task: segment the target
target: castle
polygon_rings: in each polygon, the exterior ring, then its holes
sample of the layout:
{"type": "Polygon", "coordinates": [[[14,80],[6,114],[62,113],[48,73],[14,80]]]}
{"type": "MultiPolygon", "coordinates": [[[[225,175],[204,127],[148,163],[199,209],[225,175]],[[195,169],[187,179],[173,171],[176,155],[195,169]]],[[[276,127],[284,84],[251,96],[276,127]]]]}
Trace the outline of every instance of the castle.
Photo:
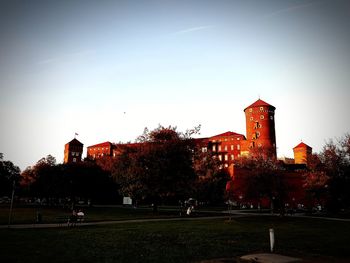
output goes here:
{"type": "MultiPolygon", "coordinates": [[[[246,120],[246,136],[242,134],[230,131],[207,138],[199,138],[195,139],[196,143],[200,146],[203,152],[212,151],[219,159],[225,167],[229,167],[236,160],[242,156],[248,156],[253,148],[261,148],[268,149],[269,157],[273,158],[277,158],[276,149],[275,116],[275,107],[260,99],[259,99],[252,104],[244,109],[246,120]]],[[[107,141],[93,145],[87,147],[87,158],[92,159],[96,159],[107,156],[114,157],[118,155],[118,144],[107,141]]],[[[303,143],[302,143],[293,148],[295,163],[300,164],[307,164],[309,157],[312,153],[312,148],[303,143]]],[[[67,146],[67,152],[65,149],[65,162],[73,161],[66,156],[77,155],[77,150],[70,150],[67,146]]],[[[72,144],[77,144],[74,140],[69,143],[72,144]]],[[[70,145],[71,149],[76,149],[71,146],[70,145]]],[[[81,157],[82,150],[81,148],[80,155],[81,157]]]]}
{"type": "MultiPolygon", "coordinates": [[[[198,138],[194,139],[197,146],[202,152],[210,152],[219,159],[222,168],[226,168],[232,178],[227,184],[226,191],[233,191],[235,195],[239,197],[240,201],[245,201],[251,204],[256,204],[256,200],[244,200],[243,191],[247,176],[247,171],[243,169],[235,168],[234,162],[241,157],[248,156],[256,150],[262,149],[267,158],[277,159],[276,148],[275,117],[275,107],[259,99],[252,104],[244,109],[246,120],[246,136],[242,134],[230,131],[226,132],[206,138],[198,138]],[[235,185],[233,190],[232,185],[235,185]]],[[[311,158],[312,152],[312,148],[302,142],[293,148],[294,154],[294,159],[288,158],[281,160],[287,167],[283,175],[287,182],[290,189],[287,200],[291,204],[300,204],[304,203],[306,194],[302,187],[303,183],[303,174],[300,170],[305,170],[311,158]]],[[[116,144],[108,141],[92,145],[87,147],[87,159],[97,159],[105,157],[113,158],[119,155],[122,147],[121,144],[116,144]]],[[[83,144],[75,138],[65,145],[65,163],[73,163],[81,161],[83,149],[83,144]]],[[[137,144],[136,143],[126,145],[132,146],[137,144]]]]}

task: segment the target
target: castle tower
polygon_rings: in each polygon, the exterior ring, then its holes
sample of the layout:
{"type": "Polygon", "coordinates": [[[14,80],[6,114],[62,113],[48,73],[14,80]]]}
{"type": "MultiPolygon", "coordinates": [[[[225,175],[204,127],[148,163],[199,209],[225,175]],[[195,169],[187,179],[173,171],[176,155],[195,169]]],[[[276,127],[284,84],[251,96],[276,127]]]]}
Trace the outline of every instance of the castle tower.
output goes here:
{"type": "Polygon", "coordinates": [[[312,147],[309,146],[302,142],[293,148],[294,156],[294,160],[295,164],[304,164],[308,165],[310,158],[312,154],[312,147]]]}
{"type": "Polygon", "coordinates": [[[65,143],[64,156],[64,163],[73,163],[80,162],[82,157],[83,149],[83,145],[81,142],[74,138],[74,139],[66,144],[65,143]]]}
{"type": "Polygon", "coordinates": [[[275,124],[275,107],[260,99],[255,102],[246,108],[244,110],[246,118],[246,123],[247,145],[248,149],[246,149],[249,153],[249,149],[256,147],[262,147],[272,153],[272,157],[276,157],[276,147],[275,124]]]}

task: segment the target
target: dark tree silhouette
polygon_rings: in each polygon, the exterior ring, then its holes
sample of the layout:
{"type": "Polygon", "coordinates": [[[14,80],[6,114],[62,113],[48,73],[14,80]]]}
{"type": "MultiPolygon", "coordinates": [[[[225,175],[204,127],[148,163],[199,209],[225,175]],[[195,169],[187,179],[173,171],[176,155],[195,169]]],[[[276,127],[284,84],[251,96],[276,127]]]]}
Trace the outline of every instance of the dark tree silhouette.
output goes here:
{"type": "Polygon", "coordinates": [[[10,196],[14,186],[15,183],[15,187],[19,185],[20,177],[20,171],[19,167],[15,166],[11,161],[7,161],[3,160],[3,155],[1,152],[0,157],[0,196],[10,196]]]}
{"type": "Polygon", "coordinates": [[[173,201],[189,197],[193,189],[194,182],[196,177],[193,165],[193,158],[194,144],[190,137],[193,133],[198,132],[199,128],[183,133],[176,131],[176,127],[166,127],[160,126],[152,131],[145,129],[143,135],[139,136],[137,142],[139,143],[120,146],[120,154],[116,159],[113,170],[113,176],[120,187],[120,192],[125,196],[129,196],[137,200],[147,200],[155,205],[155,210],[158,203],[165,201],[173,201]]]}

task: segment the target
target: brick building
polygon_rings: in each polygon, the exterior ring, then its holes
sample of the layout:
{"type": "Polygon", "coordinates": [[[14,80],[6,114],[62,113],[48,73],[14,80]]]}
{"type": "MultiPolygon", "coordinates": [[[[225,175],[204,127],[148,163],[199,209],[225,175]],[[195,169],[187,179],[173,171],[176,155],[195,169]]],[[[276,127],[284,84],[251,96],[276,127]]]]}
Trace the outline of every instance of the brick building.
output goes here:
{"type": "Polygon", "coordinates": [[[304,164],[308,165],[312,154],[312,147],[309,146],[302,142],[293,148],[295,164],[304,164]]]}
{"type": "Polygon", "coordinates": [[[116,147],[116,145],[108,141],[106,142],[105,142],[90,146],[87,147],[87,157],[91,159],[95,159],[100,158],[106,156],[113,156],[114,151],[116,147]]]}
{"type": "MultiPolygon", "coordinates": [[[[248,156],[252,153],[254,149],[268,149],[264,152],[271,158],[277,158],[276,149],[275,114],[276,108],[262,100],[259,99],[244,109],[244,113],[246,118],[246,137],[242,134],[230,131],[206,138],[199,138],[193,139],[202,152],[210,151],[222,162],[222,168],[227,168],[230,174],[232,179],[229,183],[235,186],[238,196],[241,196],[239,192],[247,175],[247,171],[242,170],[234,166],[235,161],[244,156],[248,156]]],[[[302,143],[293,148],[295,160],[288,158],[288,162],[284,162],[286,166],[286,171],[283,176],[287,179],[288,183],[293,191],[288,198],[290,202],[301,202],[305,194],[302,187],[302,171],[306,169],[309,158],[312,153],[312,147],[302,143]]],[[[113,158],[119,154],[122,149],[122,145],[113,143],[108,141],[87,147],[87,157],[91,159],[95,159],[108,156],[113,158]]],[[[132,144],[129,143],[128,146],[133,146],[138,147],[141,145],[136,143],[132,144]]]]}
{"type": "MultiPolygon", "coordinates": [[[[207,138],[198,138],[194,140],[202,149],[202,151],[206,151],[210,150],[218,156],[219,160],[223,162],[224,167],[227,167],[240,157],[249,155],[252,148],[261,147],[272,149],[271,154],[276,158],[276,141],[274,115],[275,107],[260,99],[244,109],[244,111],[246,118],[246,137],[242,134],[230,131],[207,138]]],[[[87,147],[87,157],[91,159],[101,158],[101,157],[106,156],[115,157],[118,152],[118,145],[108,141],[87,147]]]]}
{"type": "Polygon", "coordinates": [[[69,142],[66,145],[65,143],[64,154],[64,163],[72,163],[81,162],[83,150],[83,144],[75,138],[69,142]]]}

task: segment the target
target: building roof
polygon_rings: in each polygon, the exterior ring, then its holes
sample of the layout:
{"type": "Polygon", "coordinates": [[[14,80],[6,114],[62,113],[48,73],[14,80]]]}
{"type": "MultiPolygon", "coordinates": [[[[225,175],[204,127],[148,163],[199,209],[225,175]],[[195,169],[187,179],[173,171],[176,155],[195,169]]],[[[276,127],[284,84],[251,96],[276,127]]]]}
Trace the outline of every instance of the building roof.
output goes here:
{"type": "Polygon", "coordinates": [[[215,135],[209,138],[220,137],[235,136],[243,136],[244,138],[244,135],[229,131],[224,133],[216,135],[215,135]]]}
{"type": "Polygon", "coordinates": [[[113,144],[111,142],[107,141],[105,142],[94,145],[88,146],[88,148],[91,147],[99,147],[110,146],[113,144]]]}
{"type": "Polygon", "coordinates": [[[74,139],[67,143],[67,144],[72,145],[79,145],[83,146],[83,143],[82,143],[75,138],[74,139]]]}
{"type": "Polygon", "coordinates": [[[275,109],[275,107],[271,105],[260,99],[258,99],[258,100],[249,106],[244,109],[244,111],[249,108],[258,107],[264,106],[273,107],[271,108],[275,109]]]}
{"type": "Polygon", "coordinates": [[[300,143],[292,149],[299,148],[308,148],[312,149],[312,147],[311,147],[306,144],[302,142],[300,143]]]}

